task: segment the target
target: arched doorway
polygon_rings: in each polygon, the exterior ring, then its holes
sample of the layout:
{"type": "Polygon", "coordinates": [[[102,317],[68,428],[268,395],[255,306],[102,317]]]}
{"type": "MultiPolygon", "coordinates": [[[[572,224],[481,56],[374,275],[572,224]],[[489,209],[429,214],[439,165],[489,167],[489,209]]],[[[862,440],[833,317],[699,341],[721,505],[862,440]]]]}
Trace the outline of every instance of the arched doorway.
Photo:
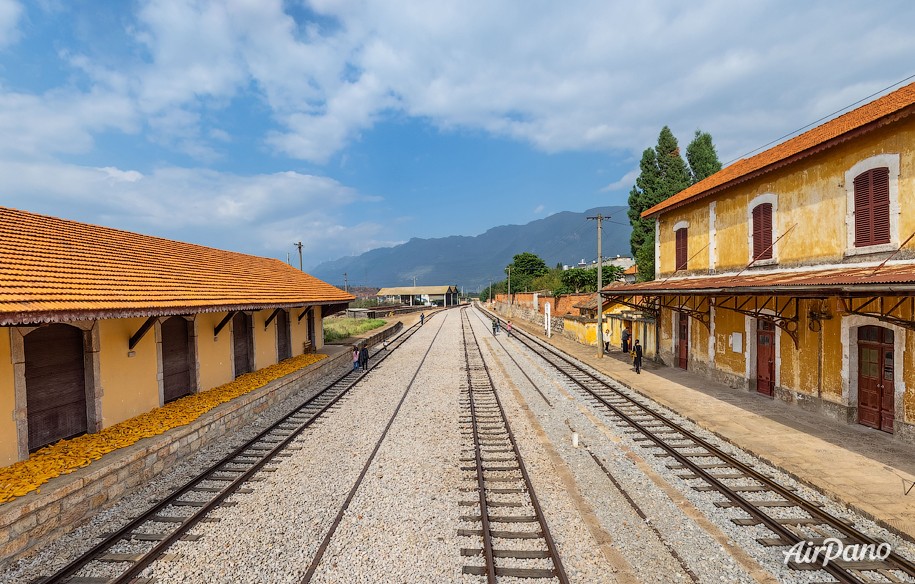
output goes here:
{"type": "Polygon", "coordinates": [[[253,361],[254,355],[251,316],[242,312],[235,314],[232,320],[234,365],[236,377],[253,370],[253,361]]]}
{"type": "Polygon", "coordinates": [[[54,324],[33,330],[24,337],[25,375],[28,432],[28,448],[30,452],[51,443],[87,432],[88,426],[83,331],[72,326],[61,324],[54,324]]]}
{"type": "Polygon", "coordinates": [[[895,390],[894,375],[895,356],[894,351],[894,331],[883,327],[870,325],[858,327],[858,423],[891,433],[893,428],[895,390]]]}
{"type": "Polygon", "coordinates": [[[194,388],[192,370],[190,332],[191,322],[180,316],[174,316],[161,323],[163,391],[163,402],[169,402],[192,393],[194,388]]]}

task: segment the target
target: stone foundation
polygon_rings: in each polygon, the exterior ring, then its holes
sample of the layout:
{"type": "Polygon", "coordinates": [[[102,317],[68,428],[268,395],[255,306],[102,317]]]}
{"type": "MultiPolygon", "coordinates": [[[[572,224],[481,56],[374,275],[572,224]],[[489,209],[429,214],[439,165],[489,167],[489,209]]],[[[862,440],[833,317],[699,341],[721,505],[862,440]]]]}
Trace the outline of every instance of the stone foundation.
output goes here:
{"type": "MultiPolygon", "coordinates": [[[[189,425],[173,429],[161,435],[144,439],[131,446],[113,452],[72,473],[55,478],[31,493],[0,506],[0,570],[5,569],[14,561],[69,532],[92,517],[97,512],[114,504],[127,493],[155,478],[164,470],[196,453],[199,449],[252,421],[258,414],[297,391],[312,384],[325,375],[350,368],[350,353],[345,351],[218,406],[189,425]]],[[[309,387],[309,396],[323,388],[309,387]]]]}

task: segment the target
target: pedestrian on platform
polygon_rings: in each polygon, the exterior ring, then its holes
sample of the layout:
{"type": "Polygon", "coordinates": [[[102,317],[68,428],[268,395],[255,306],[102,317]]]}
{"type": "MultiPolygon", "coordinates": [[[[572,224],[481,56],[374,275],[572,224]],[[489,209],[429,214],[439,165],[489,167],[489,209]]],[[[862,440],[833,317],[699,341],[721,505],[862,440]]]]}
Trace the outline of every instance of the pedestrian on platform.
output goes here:
{"type": "Polygon", "coordinates": [[[353,371],[357,371],[359,367],[360,359],[360,353],[358,348],[355,344],[352,349],[353,371]]]}
{"type": "Polygon", "coordinates": [[[630,351],[629,346],[629,342],[631,335],[628,327],[625,327],[621,334],[621,346],[623,353],[627,353],[630,351]]]}
{"type": "Polygon", "coordinates": [[[498,330],[498,322],[496,318],[492,319],[492,331],[494,336],[497,334],[498,330]]]}
{"type": "Polygon", "coordinates": [[[643,356],[642,347],[638,339],[636,339],[633,348],[634,357],[633,362],[635,369],[637,374],[640,374],[640,371],[642,363],[642,354],[643,356]]]}
{"type": "Polygon", "coordinates": [[[369,352],[366,345],[363,345],[359,353],[359,363],[363,370],[363,373],[367,371],[368,368],[369,352]]]}
{"type": "Polygon", "coordinates": [[[420,316],[420,321],[421,327],[424,323],[424,313],[421,313],[420,316]]]}
{"type": "Polygon", "coordinates": [[[509,320],[506,325],[507,335],[509,337],[511,337],[512,327],[512,322],[509,320]]]}

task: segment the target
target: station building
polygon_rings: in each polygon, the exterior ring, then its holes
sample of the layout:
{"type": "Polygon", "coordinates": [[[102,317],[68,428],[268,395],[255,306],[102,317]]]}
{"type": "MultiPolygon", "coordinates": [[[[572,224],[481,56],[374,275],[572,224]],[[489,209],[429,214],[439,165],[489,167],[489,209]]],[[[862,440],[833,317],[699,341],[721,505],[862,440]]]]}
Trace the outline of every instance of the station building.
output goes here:
{"type": "Polygon", "coordinates": [[[160,406],[179,397],[224,384],[238,376],[323,346],[322,317],[345,309],[353,296],[279,261],[148,236],[0,207],[0,467],[28,458],[30,452],[61,439],[100,430],[160,406]]]}
{"type": "Polygon", "coordinates": [[[429,286],[395,287],[381,288],[376,295],[381,301],[414,306],[432,305],[437,306],[453,306],[459,303],[458,288],[450,284],[449,286],[429,286]]]}
{"type": "Polygon", "coordinates": [[[902,88],[747,159],[743,159],[645,211],[643,217],[656,220],[656,280],[603,289],[603,298],[657,316],[657,344],[662,361],[677,367],[699,371],[734,387],[819,410],[835,419],[868,426],[910,441],[915,440],[915,83],[902,88]]]}

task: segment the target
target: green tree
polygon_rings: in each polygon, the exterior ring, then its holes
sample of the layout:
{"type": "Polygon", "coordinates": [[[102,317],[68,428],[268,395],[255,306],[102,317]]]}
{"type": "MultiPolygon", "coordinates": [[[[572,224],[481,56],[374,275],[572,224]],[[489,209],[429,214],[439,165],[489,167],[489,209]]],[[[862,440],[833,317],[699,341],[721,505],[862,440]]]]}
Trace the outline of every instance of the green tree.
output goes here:
{"type": "Polygon", "coordinates": [[[583,291],[592,281],[587,269],[581,268],[571,268],[562,273],[561,280],[565,288],[576,293],[583,291]]]}
{"type": "Polygon", "coordinates": [[[710,134],[697,129],[694,138],[687,147],[686,152],[687,161],[689,165],[692,182],[693,184],[702,180],[721,170],[722,166],[718,156],[710,134]]]}
{"type": "Polygon", "coordinates": [[[533,277],[545,275],[549,270],[543,259],[535,254],[527,252],[514,255],[512,265],[512,276],[529,276],[533,277]]]}

